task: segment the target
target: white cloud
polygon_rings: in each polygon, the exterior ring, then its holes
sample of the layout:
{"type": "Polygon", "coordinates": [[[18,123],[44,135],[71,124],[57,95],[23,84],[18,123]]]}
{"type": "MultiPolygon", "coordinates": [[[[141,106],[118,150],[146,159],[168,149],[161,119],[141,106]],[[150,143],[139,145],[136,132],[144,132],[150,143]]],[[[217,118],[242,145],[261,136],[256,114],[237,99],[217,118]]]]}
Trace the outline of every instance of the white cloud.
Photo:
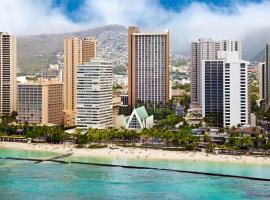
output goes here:
{"type": "Polygon", "coordinates": [[[202,3],[195,2],[178,11],[165,9],[155,0],[88,0],[80,9],[77,14],[83,21],[79,23],[73,22],[65,16],[60,8],[52,9],[50,1],[45,2],[46,1],[28,0],[1,0],[0,15],[0,24],[1,30],[11,32],[18,35],[46,33],[55,33],[79,30],[109,24],[134,25],[140,25],[141,29],[147,31],[151,30],[160,31],[167,28],[171,31],[172,49],[184,51],[189,48],[190,41],[203,37],[239,39],[243,38],[249,31],[265,29],[270,27],[270,1],[267,0],[260,3],[234,3],[228,8],[220,8],[202,3]]]}
{"type": "Polygon", "coordinates": [[[74,24],[66,17],[60,12],[60,9],[51,9],[51,5],[50,1],[25,0],[1,0],[0,13],[0,23],[1,31],[5,31],[10,32],[17,35],[38,34],[43,33],[56,33],[68,31],[73,30],[77,30],[81,29],[80,25],[74,24]]]}

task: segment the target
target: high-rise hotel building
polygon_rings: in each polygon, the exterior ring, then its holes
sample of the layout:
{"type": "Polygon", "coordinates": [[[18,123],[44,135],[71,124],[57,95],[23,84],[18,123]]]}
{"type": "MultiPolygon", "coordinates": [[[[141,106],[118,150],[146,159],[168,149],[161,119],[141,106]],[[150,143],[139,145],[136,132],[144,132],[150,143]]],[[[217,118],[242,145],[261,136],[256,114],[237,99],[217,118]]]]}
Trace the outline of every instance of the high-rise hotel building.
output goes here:
{"type": "Polygon", "coordinates": [[[259,62],[257,66],[257,73],[259,81],[259,99],[261,100],[265,100],[266,98],[266,75],[267,77],[266,70],[266,66],[264,62],[259,62]]]}
{"type": "Polygon", "coordinates": [[[0,116],[9,115],[13,112],[17,110],[17,88],[16,77],[17,59],[16,40],[15,36],[13,36],[5,32],[0,32],[0,116]]]}
{"type": "Polygon", "coordinates": [[[92,128],[104,129],[112,126],[113,114],[113,106],[112,83],[112,63],[104,60],[96,58],[97,59],[92,59],[87,63],[82,64],[84,65],[78,65],[77,72],[77,112],[78,110],[77,119],[77,127],[81,129],[86,130],[92,128]]]}
{"type": "Polygon", "coordinates": [[[77,66],[81,64],[89,61],[96,56],[96,42],[95,38],[89,37],[82,39],[71,37],[64,40],[64,56],[63,85],[64,109],[64,126],[72,126],[76,125],[77,103],[77,66]]]}
{"type": "Polygon", "coordinates": [[[223,51],[218,53],[219,54],[218,59],[214,60],[206,60],[202,61],[202,65],[201,69],[202,71],[201,88],[202,100],[201,98],[202,108],[202,113],[205,118],[214,126],[219,127],[228,127],[240,125],[248,125],[250,122],[250,113],[249,92],[249,88],[248,86],[249,82],[248,69],[249,63],[239,59],[238,51],[230,52],[223,51]]]}
{"type": "Polygon", "coordinates": [[[143,33],[139,31],[139,28],[135,27],[129,27],[128,34],[128,104],[132,109],[136,107],[136,102],[140,101],[145,103],[149,102],[149,101],[155,105],[161,104],[164,108],[169,100],[169,34],[168,30],[163,33],[143,33]]]}
{"type": "Polygon", "coordinates": [[[257,66],[257,69],[259,81],[259,92],[261,108],[265,109],[266,110],[269,108],[270,104],[270,44],[266,44],[265,53],[265,62],[259,62],[257,66]]]}
{"type": "Polygon", "coordinates": [[[82,63],[87,63],[89,62],[91,58],[96,58],[96,38],[94,37],[87,37],[82,40],[82,63]]]}
{"type": "Polygon", "coordinates": [[[265,90],[264,89],[265,95],[265,99],[264,99],[266,104],[266,108],[269,108],[270,104],[270,44],[268,44],[266,45],[265,56],[265,69],[264,74],[265,80],[264,84],[265,90]]]}
{"type": "Polygon", "coordinates": [[[193,42],[192,44],[191,73],[191,107],[195,109],[199,109],[200,110],[202,105],[201,104],[201,70],[202,61],[205,60],[216,60],[218,57],[218,52],[221,51],[235,51],[239,52],[238,57],[239,55],[239,59],[242,59],[242,47],[240,42],[238,41],[222,40],[218,41],[214,41],[210,39],[199,39],[199,41],[197,42],[193,42]]]}
{"type": "Polygon", "coordinates": [[[82,44],[81,40],[77,38],[72,37],[70,38],[66,38],[64,41],[64,77],[63,86],[64,108],[64,125],[67,126],[74,126],[76,123],[76,114],[77,102],[76,104],[77,96],[76,98],[77,92],[77,85],[76,87],[77,79],[77,65],[81,64],[82,62],[82,44]]]}
{"type": "Polygon", "coordinates": [[[62,83],[58,80],[53,80],[41,79],[37,81],[31,81],[24,83],[18,83],[18,114],[17,119],[18,123],[23,123],[27,121],[29,124],[48,125],[63,125],[63,98],[62,91],[63,93],[62,83]]]}

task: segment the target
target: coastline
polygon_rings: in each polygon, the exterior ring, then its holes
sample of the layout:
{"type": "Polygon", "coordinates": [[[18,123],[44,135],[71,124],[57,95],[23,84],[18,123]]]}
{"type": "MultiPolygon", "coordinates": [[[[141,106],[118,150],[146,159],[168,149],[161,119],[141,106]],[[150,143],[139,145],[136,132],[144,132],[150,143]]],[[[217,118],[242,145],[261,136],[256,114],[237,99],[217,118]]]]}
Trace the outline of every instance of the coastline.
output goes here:
{"type": "Polygon", "coordinates": [[[270,165],[270,157],[241,156],[236,155],[223,155],[221,154],[217,155],[213,154],[209,154],[202,152],[192,152],[172,151],[149,149],[138,148],[120,147],[117,149],[104,148],[100,149],[79,149],[74,147],[74,145],[54,144],[41,143],[37,144],[32,143],[28,144],[29,143],[4,142],[0,142],[0,148],[4,148],[21,150],[42,151],[52,152],[62,154],[73,153],[72,157],[93,157],[123,159],[146,160],[167,160],[182,161],[180,160],[193,161],[215,162],[224,163],[246,164],[259,165],[270,165]]]}

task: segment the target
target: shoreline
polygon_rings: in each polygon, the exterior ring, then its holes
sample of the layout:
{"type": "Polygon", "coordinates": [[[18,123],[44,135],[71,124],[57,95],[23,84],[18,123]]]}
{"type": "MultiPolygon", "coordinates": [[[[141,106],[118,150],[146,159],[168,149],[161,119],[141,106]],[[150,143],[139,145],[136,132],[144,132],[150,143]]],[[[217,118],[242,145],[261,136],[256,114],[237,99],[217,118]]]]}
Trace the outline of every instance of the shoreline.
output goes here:
{"type": "Polygon", "coordinates": [[[201,152],[193,152],[171,151],[161,150],[124,147],[120,147],[117,149],[104,148],[98,149],[79,149],[74,147],[74,145],[55,144],[39,143],[26,143],[6,142],[0,141],[0,148],[3,148],[21,150],[41,151],[57,153],[61,154],[72,153],[74,154],[70,157],[82,157],[105,158],[123,159],[142,160],[150,161],[157,160],[161,160],[184,161],[194,161],[214,162],[232,164],[241,164],[264,165],[270,165],[270,157],[263,157],[247,156],[243,155],[239,156],[218,154],[218,155],[201,152]]]}

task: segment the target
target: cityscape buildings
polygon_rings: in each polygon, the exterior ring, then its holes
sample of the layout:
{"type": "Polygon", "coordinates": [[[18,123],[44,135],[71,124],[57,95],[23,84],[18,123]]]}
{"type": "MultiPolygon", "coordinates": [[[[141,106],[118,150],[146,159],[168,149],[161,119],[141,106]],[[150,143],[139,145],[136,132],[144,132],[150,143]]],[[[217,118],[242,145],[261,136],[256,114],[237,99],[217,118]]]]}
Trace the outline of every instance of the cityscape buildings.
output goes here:
{"type": "MultiPolygon", "coordinates": [[[[150,32],[146,33],[140,32],[139,27],[129,27],[128,34],[128,95],[123,94],[113,100],[112,93],[112,63],[105,60],[96,58],[96,37],[87,37],[82,40],[75,37],[69,37],[64,40],[64,71],[62,76],[60,65],[53,65],[41,74],[43,78],[52,79],[53,83],[48,80],[40,82],[30,82],[22,83],[18,86],[20,98],[18,102],[19,113],[18,122],[22,123],[26,120],[34,124],[64,124],[64,126],[76,126],[85,130],[89,128],[102,128],[111,127],[120,111],[126,113],[134,109],[141,103],[146,105],[150,102],[165,108],[169,100],[171,86],[169,79],[169,32],[159,33],[150,32]],[[63,112],[55,111],[62,116],[54,120],[49,120],[48,112],[43,115],[46,110],[36,97],[40,93],[47,98],[43,91],[49,90],[49,85],[55,85],[63,88],[62,97],[63,112]],[[60,82],[63,78],[63,85],[53,79],[57,77],[60,82]],[[32,102],[36,107],[31,108],[32,102]],[[26,109],[27,105],[31,107],[26,109]],[[28,100],[33,97],[32,101],[28,100]]],[[[242,47],[240,42],[227,40],[214,41],[210,39],[202,39],[192,43],[191,75],[191,107],[200,109],[203,117],[216,127],[242,125],[250,124],[250,113],[248,69],[249,63],[242,60],[242,47]]],[[[16,38],[5,33],[1,33],[1,42],[3,50],[2,61],[3,78],[11,80],[11,76],[4,75],[9,73],[14,75],[16,71],[16,38]],[[11,62],[5,62],[7,56],[11,62]]],[[[270,64],[270,45],[266,45],[266,62],[258,64],[260,98],[268,102],[268,75],[270,64]]],[[[16,92],[13,92],[11,98],[6,98],[7,88],[11,91],[16,91],[16,82],[7,86],[7,80],[1,84],[2,90],[2,108],[6,108],[6,115],[17,109],[16,105],[7,113],[8,106],[6,102],[16,99],[16,92]],[[4,102],[4,95],[7,100],[4,102]]]]}
{"type": "Polygon", "coordinates": [[[238,51],[239,53],[239,59],[243,58],[242,57],[242,46],[240,42],[238,41],[222,40],[218,41],[214,41],[210,39],[199,39],[199,41],[197,42],[192,42],[191,66],[191,108],[198,110],[200,110],[202,105],[201,104],[201,83],[202,79],[201,74],[201,69],[202,61],[205,60],[216,60],[218,57],[218,52],[221,51],[238,51]]]}
{"type": "Polygon", "coordinates": [[[10,115],[12,112],[17,110],[17,87],[16,78],[17,60],[16,37],[5,32],[0,32],[0,116],[10,115]]]}
{"type": "Polygon", "coordinates": [[[64,110],[64,125],[67,126],[74,126],[76,123],[76,115],[77,101],[76,103],[77,97],[76,98],[77,93],[77,85],[76,87],[77,79],[77,65],[81,64],[82,62],[81,44],[81,40],[77,38],[71,37],[70,38],[66,38],[64,41],[64,80],[63,84],[64,110]]]}
{"type": "Polygon", "coordinates": [[[1,0],[1,27],[18,34],[16,51],[16,37],[0,31],[0,130],[0,200],[67,199],[132,199],[245,200],[270,200],[270,40],[269,31],[270,0],[141,0],[96,0],[27,0],[1,0]],[[243,49],[241,42],[232,40],[221,40],[225,36],[243,40],[243,49]],[[127,27],[129,21],[141,25],[145,30],[135,26],[127,27]],[[202,36],[211,36],[217,39],[198,39],[202,36]],[[10,104],[15,100],[15,106],[10,104]]]}
{"type": "Polygon", "coordinates": [[[257,74],[259,81],[259,99],[261,100],[265,100],[266,98],[266,75],[267,77],[266,70],[266,66],[264,62],[259,62],[257,66],[257,74]]]}
{"type": "Polygon", "coordinates": [[[202,105],[202,113],[205,118],[214,126],[219,127],[230,127],[239,125],[248,125],[250,122],[250,114],[249,91],[249,86],[248,69],[249,63],[239,59],[238,51],[229,52],[223,51],[218,52],[218,59],[214,60],[206,60],[202,61],[202,77],[201,81],[202,105]]]}
{"type": "Polygon", "coordinates": [[[78,111],[77,118],[77,127],[81,129],[86,130],[89,128],[95,128],[102,129],[107,128],[112,126],[113,112],[112,79],[112,63],[101,59],[96,58],[90,60],[90,62],[78,65],[77,72],[77,111],[78,111]]]}
{"type": "Polygon", "coordinates": [[[84,63],[89,62],[92,57],[93,59],[96,55],[96,38],[88,37],[81,40],[78,38],[71,37],[64,40],[64,88],[63,86],[64,92],[64,126],[76,126],[77,102],[77,96],[76,98],[77,92],[77,65],[84,63]]]}
{"type": "Polygon", "coordinates": [[[23,123],[28,122],[29,124],[46,125],[63,125],[63,97],[62,93],[63,93],[62,83],[58,80],[53,80],[41,79],[37,81],[29,81],[25,83],[18,83],[18,110],[17,123],[23,123]]]}
{"type": "Polygon", "coordinates": [[[269,108],[270,102],[270,44],[268,44],[266,45],[265,58],[265,84],[264,82],[265,90],[265,100],[266,108],[269,108]]]}
{"type": "Polygon", "coordinates": [[[138,101],[146,103],[149,101],[155,105],[162,104],[160,105],[164,108],[169,100],[169,31],[167,30],[163,33],[144,33],[140,32],[138,27],[129,27],[128,34],[128,103],[131,108],[135,108],[138,101]]]}

